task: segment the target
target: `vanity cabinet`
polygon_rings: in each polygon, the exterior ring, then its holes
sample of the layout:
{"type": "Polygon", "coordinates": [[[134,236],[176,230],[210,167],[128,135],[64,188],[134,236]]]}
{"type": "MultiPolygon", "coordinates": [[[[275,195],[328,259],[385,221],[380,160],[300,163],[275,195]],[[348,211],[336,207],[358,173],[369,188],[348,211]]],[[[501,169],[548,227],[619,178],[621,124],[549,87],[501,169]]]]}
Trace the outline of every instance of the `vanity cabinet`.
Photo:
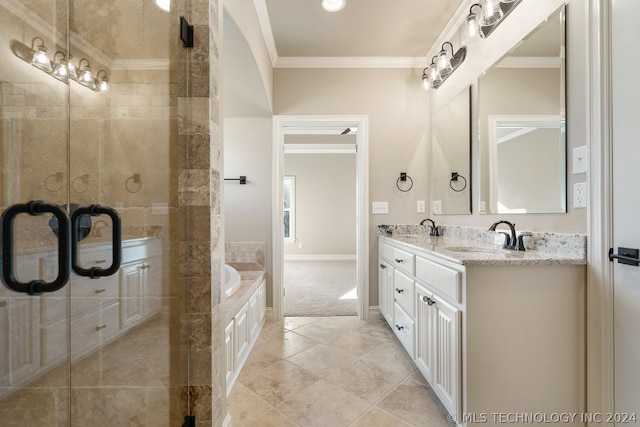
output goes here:
{"type": "Polygon", "coordinates": [[[502,413],[584,413],[585,320],[586,270],[585,265],[530,263],[510,264],[509,257],[517,258],[517,254],[508,254],[502,261],[478,262],[477,256],[469,266],[444,257],[429,250],[385,238],[380,238],[380,265],[393,264],[393,284],[389,284],[388,268],[380,269],[379,286],[394,289],[394,316],[390,326],[448,412],[455,418],[460,426],[472,425],[476,421],[485,425],[499,425],[504,422],[490,415],[502,413]],[[406,300],[405,291],[413,288],[411,299],[406,300]],[[403,255],[402,262],[395,262],[397,254],[403,255]],[[488,414],[485,420],[480,414],[488,414]]]}
{"type": "MultiPolygon", "coordinates": [[[[0,387],[7,387],[0,392],[0,397],[29,382],[62,363],[68,363],[68,346],[60,344],[69,342],[69,330],[71,335],[71,362],[75,362],[129,331],[131,327],[140,324],[161,311],[162,307],[162,240],[157,238],[128,240],[122,243],[122,262],[120,271],[116,274],[95,279],[73,275],[67,286],[54,293],[45,293],[39,296],[26,296],[0,286],[0,331],[6,331],[14,336],[0,336],[0,387]],[[13,324],[9,324],[9,319],[20,319],[13,324]]],[[[18,275],[25,278],[41,277],[51,281],[57,274],[57,254],[49,248],[43,248],[38,250],[17,254],[18,275]]],[[[111,246],[93,242],[81,248],[79,262],[84,268],[98,267],[107,268],[111,263],[111,246]]]]}
{"type": "Polygon", "coordinates": [[[381,257],[379,261],[378,287],[379,307],[381,314],[389,324],[393,324],[393,313],[394,293],[393,282],[394,270],[393,266],[381,257]]]}

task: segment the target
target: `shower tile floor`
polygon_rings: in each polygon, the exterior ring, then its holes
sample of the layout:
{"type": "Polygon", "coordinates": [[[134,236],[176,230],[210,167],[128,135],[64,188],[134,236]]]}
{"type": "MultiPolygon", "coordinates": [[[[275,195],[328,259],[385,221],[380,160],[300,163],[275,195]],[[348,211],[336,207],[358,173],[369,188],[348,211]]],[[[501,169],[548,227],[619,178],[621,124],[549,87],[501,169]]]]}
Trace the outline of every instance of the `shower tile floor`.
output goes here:
{"type": "Polygon", "coordinates": [[[309,427],[318,426],[388,427],[407,426],[433,426],[452,427],[447,421],[447,413],[384,320],[361,321],[356,317],[338,316],[334,317],[288,317],[279,322],[267,321],[228,398],[228,405],[233,427],[244,426],[282,427],[297,426],[309,427]]]}

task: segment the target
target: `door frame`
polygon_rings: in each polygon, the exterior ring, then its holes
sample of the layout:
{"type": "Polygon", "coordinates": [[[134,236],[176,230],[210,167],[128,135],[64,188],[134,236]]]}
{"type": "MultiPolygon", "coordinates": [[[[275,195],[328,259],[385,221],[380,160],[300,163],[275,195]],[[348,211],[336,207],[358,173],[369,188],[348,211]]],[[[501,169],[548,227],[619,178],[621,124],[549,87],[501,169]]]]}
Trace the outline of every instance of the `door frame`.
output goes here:
{"type": "Polygon", "coordinates": [[[612,187],[613,183],[612,155],[613,143],[612,133],[611,62],[612,51],[611,40],[611,3],[607,0],[589,0],[589,66],[590,77],[588,90],[590,99],[589,126],[589,169],[588,173],[589,191],[588,219],[587,313],[587,411],[591,413],[614,413],[615,404],[614,387],[614,344],[613,265],[608,258],[608,249],[612,247],[613,231],[612,187]]]}
{"type": "Polygon", "coordinates": [[[285,128],[357,127],[358,131],[356,135],[356,191],[357,241],[356,245],[357,257],[357,282],[358,304],[357,309],[359,318],[364,320],[368,319],[369,311],[369,228],[368,205],[369,194],[368,185],[368,115],[276,115],[273,119],[273,169],[272,242],[272,284],[273,320],[281,320],[284,316],[284,263],[283,208],[284,147],[285,128]]]}

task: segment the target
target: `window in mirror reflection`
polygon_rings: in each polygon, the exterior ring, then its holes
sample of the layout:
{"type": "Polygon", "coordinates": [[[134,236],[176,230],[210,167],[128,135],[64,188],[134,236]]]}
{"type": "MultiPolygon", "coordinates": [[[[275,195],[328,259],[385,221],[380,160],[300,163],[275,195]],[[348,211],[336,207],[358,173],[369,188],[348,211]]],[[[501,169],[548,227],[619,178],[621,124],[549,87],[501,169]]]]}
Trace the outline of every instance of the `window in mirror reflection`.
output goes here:
{"type": "Polygon", "coordinates": [[[566,213],[566,159],[565,78],[565,24],[563,7],[553,14],[483,75],[478,80],[478,100],[477,104],[479,148],[479,209],[481,213],[566,213]]]}

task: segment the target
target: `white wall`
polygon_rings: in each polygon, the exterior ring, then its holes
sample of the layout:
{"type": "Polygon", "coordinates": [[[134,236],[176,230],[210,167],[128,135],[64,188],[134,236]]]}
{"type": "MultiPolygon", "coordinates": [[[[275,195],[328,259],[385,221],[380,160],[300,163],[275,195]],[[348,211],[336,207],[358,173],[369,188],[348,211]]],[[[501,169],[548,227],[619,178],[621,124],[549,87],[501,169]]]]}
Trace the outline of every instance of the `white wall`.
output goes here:
{"type": "Polygon", "coordinates": [[[295,213],[296,242],[284,244],[284,255],[304,255],[308,256],[319,255],[356,255],[356,153],[334,154],[313,153],[315,154],[285,154],[284,173],[295,177],[295,213]]]}

